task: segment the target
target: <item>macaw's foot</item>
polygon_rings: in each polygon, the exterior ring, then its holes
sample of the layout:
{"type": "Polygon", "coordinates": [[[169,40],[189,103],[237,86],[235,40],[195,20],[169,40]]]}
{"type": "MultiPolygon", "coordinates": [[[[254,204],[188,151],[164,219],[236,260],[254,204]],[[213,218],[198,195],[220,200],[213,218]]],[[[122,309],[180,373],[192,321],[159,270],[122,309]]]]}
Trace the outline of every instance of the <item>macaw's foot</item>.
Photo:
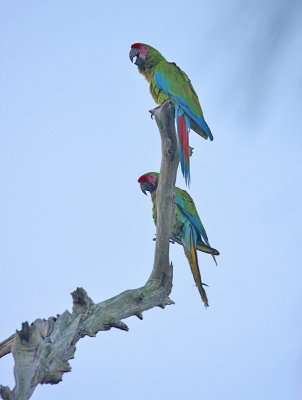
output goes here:
{"type": "Polygon", "coordinates": [[[172,104],[172,101],[170,100],[166,100],[158,106],[153,109],[149,110],[149,111],[151,115],[151,119],[153,119],[155,114],[158,112],[160,112],[160,110],[165,104],[166,103],[172,104]]]}
{"type": "Polygon", "coordinates": [[[193,150],[194,148],[190,146],[189,147],[189,156],[191,157],[193,154],[193,150]]]}
{"type": "MultiPolygon", "coordinates": [[[[175,244],[177,242],[175,240],[171,238],[170,241],[171,244],[175,244]]],[[[156,241],[156,234],[155,237],[151,240],[156,241]]],[[[179,243],[178,241],[177,243],[179,243]]]]}
{"type": "Polygon", "coordinates": [[[151,119],[153,119],[155,114],[159,111],[162,106],[161,104],[160,106],[158,106],[153,109],[149,110],[149,111],[151,115],[151,119]]]}

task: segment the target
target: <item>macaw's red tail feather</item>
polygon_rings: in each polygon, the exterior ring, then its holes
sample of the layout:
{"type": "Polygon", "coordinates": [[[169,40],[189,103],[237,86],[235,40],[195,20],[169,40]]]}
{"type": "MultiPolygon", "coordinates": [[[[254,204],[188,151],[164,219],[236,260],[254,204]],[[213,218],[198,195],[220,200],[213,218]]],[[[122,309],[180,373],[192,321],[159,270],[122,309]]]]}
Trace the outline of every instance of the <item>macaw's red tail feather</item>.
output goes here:
{"type": "Polygon", "coordinates": [[[186,185],[189,186],[190,184],[190,161],[189,157],[190,152],[189,145],[189,136],[188,132],[189,130],[184,115],[178,115],[177,118],[177,128],[179,143],[179,153],[181,168],[182,173],[185,179],[186,185]]]}

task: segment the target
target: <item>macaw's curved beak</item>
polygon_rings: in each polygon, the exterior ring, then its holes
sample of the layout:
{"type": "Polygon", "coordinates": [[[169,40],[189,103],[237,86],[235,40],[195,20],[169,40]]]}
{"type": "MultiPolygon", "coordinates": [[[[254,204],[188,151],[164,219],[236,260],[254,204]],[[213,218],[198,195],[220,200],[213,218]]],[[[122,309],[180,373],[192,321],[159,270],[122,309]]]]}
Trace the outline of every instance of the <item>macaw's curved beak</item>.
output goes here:
{"type": "Polygon", "coordinates": [[[154,191],[155,189],[155,188],[154,184],[151,183],[146,181],[142,181],[141,183],[140,181],[140,185],[142,192],[146,195],[148,194],[145,192],[150,192],[150,193],[154,191]]]}
{"type": "Polygon", "coordinates": [[[139,49],[137,48],[131,48],[129,55],[129,57],[132,63],[137,64],[137,60],[139,57],[139,49]],[[135,56],[136,58],[134,61],[135,56]]]}
{"type": "Polygon", "coordinates": [[[141,182],[140,185],[141,191],[146,195],[147,195],[146,191],[146,187],[145,182],[141,182]]]}

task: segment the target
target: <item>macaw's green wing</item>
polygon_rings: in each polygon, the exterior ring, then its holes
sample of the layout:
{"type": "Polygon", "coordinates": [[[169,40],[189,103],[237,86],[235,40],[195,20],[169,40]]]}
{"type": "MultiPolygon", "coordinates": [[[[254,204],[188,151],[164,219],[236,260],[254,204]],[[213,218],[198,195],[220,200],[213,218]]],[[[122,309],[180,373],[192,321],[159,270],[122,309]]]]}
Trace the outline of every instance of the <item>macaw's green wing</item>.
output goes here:
{"type": "Polygon", "coordinates": [[[170,63],[165,61],[159,63],[155,69],[153,78],[155,83],[158,87],[169,95],[173,98],[180,104],[182,104],[192,110],[190,111],[197,116],[201,116],[203,115],[201,107],[199,101],[198,97],[192,85],[190,80],[186,74],[174,63],[170,63]]]}
{"type": "Polygon", "coordinates": [[[176,105],[182,108],[185,113],[191,118],[192,126],[194,130],[205,138],[209,138],[213,141],[213,136],[208,126],[203,117],[203,114],[198,97],[187,75],[174,63],[170,63],[166,61],[161,61],[156,67],[151,82],[151,90],[156,87],[161,91],[169,95],[176,105]]]}
{"type": "Polygon", "coordinates": [[[175,201],[178,207],[181,212],[189,221],[192,224],[208,246],[209,246],[209,242],[207,234],[198,214],[193,200],[189,194],[185,191],[179,188],[176,188],[175,193],[175,201]]]}
{"type": "Polygon", "coordinates": [[[185,191],[179,188],[175,188],[175,202],[178,207],[179,211],[183,216],[179,218],[185,219],[184,222],[189,222],[195,229],[198,234],[199,238],[196,239],[196,249],[211,254],[216,265],[218,264],[214,255],[219,255],[219,252],[215,249],[211,247],[208,238],[206,231],[201,221],[197,211],[193,200],[189,194],[185,191]]]}

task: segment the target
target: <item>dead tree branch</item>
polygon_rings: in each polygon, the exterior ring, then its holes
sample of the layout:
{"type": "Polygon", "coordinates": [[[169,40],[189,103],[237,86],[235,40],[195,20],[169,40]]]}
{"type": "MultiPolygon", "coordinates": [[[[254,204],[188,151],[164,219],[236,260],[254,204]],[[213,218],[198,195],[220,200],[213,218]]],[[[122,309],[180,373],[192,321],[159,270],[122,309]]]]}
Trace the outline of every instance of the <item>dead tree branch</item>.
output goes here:
{"type": "Polygon", "coordinates": [[[9,387],[0,386],[0,396],[5,400],[26,400],[30,398],[37,385],[45,383],[56,384],[60,382],[64,373],[72,370],[68,361],[74,357],[76,343],[85,336],[94,336],[100,331],[105,331],[115,328],[128,331],[128,327],[122,320],[134,315],[143,320],[143,312],[157,306],[162,308],[174,303],[169,297],[172,287],[172,265],[169,260],[169,249],[170,235],[174,218],[174,189],[178,164],[178,155],[174,119],[174,108],[170,102],[166,102],[163,106],[152,111],[160,131],[162,146],[162,159],[157,197],[157,222],[156,245],[154,263],[150,277],[143,287],[131,290],[127,290],[112,298],[96,304],[92,301],[83,288],[78,288],[72,293],[73,303],[72,313],[66,310],[63,314],[46,319],[38,319],[30,324],[26,322],[22,324],[22,329],[0,343],[0,358],[12,352],[15,361],[14,372],[16,384],[12,391],[9,387]]]}

